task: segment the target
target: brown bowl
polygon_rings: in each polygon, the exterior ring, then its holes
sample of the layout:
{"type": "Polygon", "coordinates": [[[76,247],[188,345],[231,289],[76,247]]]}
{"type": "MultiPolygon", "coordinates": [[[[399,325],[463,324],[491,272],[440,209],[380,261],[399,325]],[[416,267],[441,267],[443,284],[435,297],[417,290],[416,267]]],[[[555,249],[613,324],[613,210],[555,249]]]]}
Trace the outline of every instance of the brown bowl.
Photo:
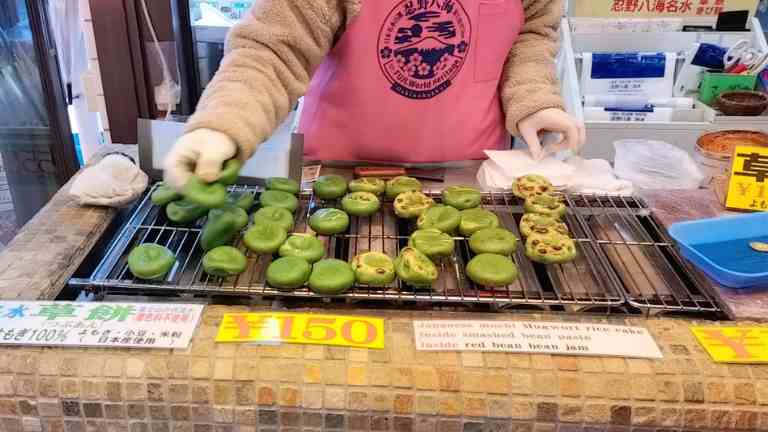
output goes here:
{"type": "Polygon", "coordinates": [[[736,146],[768,147],[768,134],[762,132],[746,130],[725,130],[702,135],[697,141],[697,150],[709,157],[730,159],[736,146]]]}
{"type": "Polygon", "coordinates": [[[764,113],[768,107],[768,95],[761,92],[753,91],[732,91],[730,92],[725,92],[719,95],[716,101],[717,108],[724,114],[730,116],[758,116],[764,113]]]}

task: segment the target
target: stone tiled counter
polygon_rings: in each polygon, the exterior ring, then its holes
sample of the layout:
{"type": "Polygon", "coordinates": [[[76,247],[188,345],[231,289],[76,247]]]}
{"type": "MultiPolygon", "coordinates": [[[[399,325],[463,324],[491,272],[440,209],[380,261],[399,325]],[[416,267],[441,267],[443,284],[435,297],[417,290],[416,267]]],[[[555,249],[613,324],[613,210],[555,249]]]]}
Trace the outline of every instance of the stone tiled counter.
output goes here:
{"type": "MultiPolygon", "coordinates": [[[[695,431],[768,431],[768,366],[720,365],[712,364],[688,331],[691,320],[616,316],[506,313],[486,314],[354,310],[354,314],[366,314],[386,318],[386,347],[383,351],[297,345],[269,346],[215,344],[214,336],[223,313],[259,308],[209,306],[188,350],[73,349],[0,347],[0,430],[10,432],[223,432],[351,430],[372,431],[695,431]],[[649,327],[666,357],[660,361],[495,353],[417,352],[413,345],[412,320],[428,318],[466,319],[567,320],[628,324],[649,327]]],[[[0,257],[0,293],[4,299],[53,298],[116,214],[113,210],[79,208],[61,191],[0,257]]],[[[449,172],[448,181],[470,181],[472,169],[449,172]]],[[[674,213],[660,216],[675,219],[674,213]]]]}
{"type": "Polygon", "coordinates": [[[481,319],[571,320],[618,323],[647,326],[658,342],[666,358],[660,361],[496,353],[416,352],[411,325],[413,318],[457,318],[457,314],[356,311],[386,318],[386,347],[383,351],[300,345],[266,346],[219,344],[212,342],[222,314],[248,308],[208,307],[190,349],[181,351],[86,349],[0,349],[0,423],[5,431],[154,431],[287,431],[312,430],[435,431],[597,431],[768,430],[768,366],[713,365],[687,330],[690,321],[666,319],[580,317],[538,314],[472,314],[481,319]]]}

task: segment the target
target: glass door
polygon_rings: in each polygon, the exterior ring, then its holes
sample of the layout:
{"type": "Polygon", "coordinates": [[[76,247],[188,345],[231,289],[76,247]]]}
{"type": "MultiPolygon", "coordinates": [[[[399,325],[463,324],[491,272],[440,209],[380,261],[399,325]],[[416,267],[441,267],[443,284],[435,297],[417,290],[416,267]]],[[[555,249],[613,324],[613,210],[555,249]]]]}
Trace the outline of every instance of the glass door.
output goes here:
{"type": "Polygon", "coordinates": [[[55,50],[48,31],[44,0],[2,0],[0,4],[0,250],[5,246],[13,237],[70,177],[77,169],[75,150],[70,130],[55,50]]]}

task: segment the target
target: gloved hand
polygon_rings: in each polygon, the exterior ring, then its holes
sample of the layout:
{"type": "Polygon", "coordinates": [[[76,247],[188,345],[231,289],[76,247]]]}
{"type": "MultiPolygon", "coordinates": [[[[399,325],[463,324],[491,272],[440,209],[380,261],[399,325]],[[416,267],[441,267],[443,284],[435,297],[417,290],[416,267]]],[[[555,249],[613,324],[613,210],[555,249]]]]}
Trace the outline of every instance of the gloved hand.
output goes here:
{"type": "Polygon", "coordinates": [[[182,190],[184,186],[193,174],[198,176],[205,182],[213,182],[218,179],[224,162],[234,157],[237,152],[237,147],[234,141],[223,133],[208,129],[198,129],[184,135],[178,139],[164,161],[164,182],[178,191],[182,190]]]}
{"type": "Polygon", "coordinates": [[[518,123],[518,130],[528,146],[534,159],[538,160],[548,155],[553,154],[561,150],[570,149],[576,152],[583,146],[586,140],[586,131],[584,125],[562,110],[554,108],[547,108],[526,117],[518,123]],[[556,132],[562,134],[562,139],[557,143],[543,147],[538,134],[545,132],[556,132]]]}

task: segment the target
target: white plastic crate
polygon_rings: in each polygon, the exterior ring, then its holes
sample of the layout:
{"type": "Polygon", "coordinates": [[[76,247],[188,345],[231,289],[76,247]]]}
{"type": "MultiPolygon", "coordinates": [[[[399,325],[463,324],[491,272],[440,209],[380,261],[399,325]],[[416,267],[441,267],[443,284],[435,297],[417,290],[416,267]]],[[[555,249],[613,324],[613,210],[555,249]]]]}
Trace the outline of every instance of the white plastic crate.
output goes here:
{"type": "MultiPolygon", "coordinates": [[[[679,54],[676,75],[684,59],[684,53],[688,51],[693,43],[711,43],[723,46],[731,46],[741,39],[748,39],[756,47],[768,52],[768,47],[759,20],[752,18],[750,32],[676,32],[654,33],[572,33],[569,18],[564,18],[561,25],[562,48],[558,60],[558,71],[566,107],[571,114],[583,121],[582,93],[580,88],[581,56],[584,52],[674,52],[679,54]]],[[[650,139],[666,141],[692,153],[697,139],[706,132],[733,128],[768,130],[768,116],[754,117],[731,117],[721,116],[708,106],[697,102],[695,109],[678,111],[673,122],[652,122],[644,123],[597,121],[585,121],[588,141],[583,153],[585,157],[613,160],[614,153],[613,142],[622,139],[650,139]]]]}

